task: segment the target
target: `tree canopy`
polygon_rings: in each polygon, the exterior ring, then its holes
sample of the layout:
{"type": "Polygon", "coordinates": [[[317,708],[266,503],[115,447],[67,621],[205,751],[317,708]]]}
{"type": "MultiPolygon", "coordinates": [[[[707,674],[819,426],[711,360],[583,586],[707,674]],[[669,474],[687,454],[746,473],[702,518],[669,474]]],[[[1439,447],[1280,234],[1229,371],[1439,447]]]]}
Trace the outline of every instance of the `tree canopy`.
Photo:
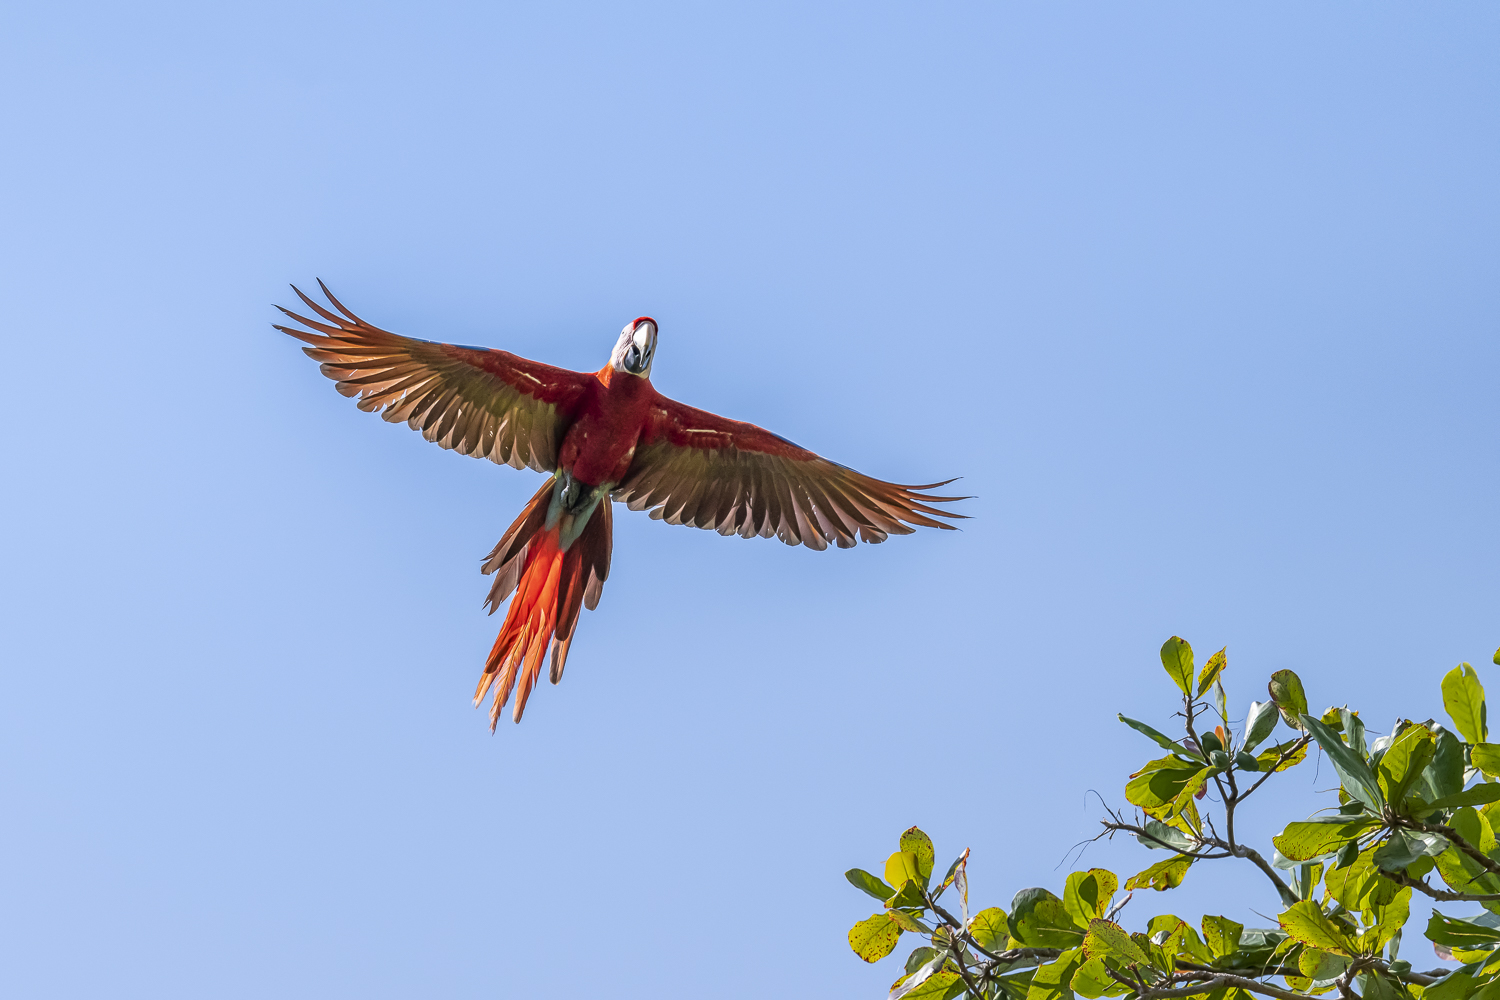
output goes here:
{"type": "Polygon", "coordinates": [[[1069,873],[1060,896],[1045,888],[1020,889],[1008,908],[970,909],[967,849],[936,879],[933,841],[915,826],[902,833],[880,875],[855,867],[845,874],[850,884],[882,902],[882,909],[850,928],[849,945],[867,963],[892,954],[903,933],[922,937],[893,984],[889,999],[1071,1000],[1082,998],[1250,1000],[1250,994],[1292,1000],[1335,993],[1343,1000],[1500,1000],[1500,744],[1488,742],[1485,690],[1474,668],[1463,662],[1442,679],[1440,692],[1452,729],[1434,720],[1400,720],[1390,733],[1376,736],[1347,705],[1312,714],[1300,678],[1288,669],[1270,675],[1266,701],[1252,701],[1237,727],[1232,725],[1223,681],[1228,657],[1222,648],[1198,668],[1191,645],[1174,635],[1161,648],[1161,661],[1178,695],[1177,739],[1139,719],[1118,718],[1166,753],[1143,764],[1126,782],[1123,808],[1106,807],[1100,838],[1126,834],[1166,856],[1124,880],[1100,867],[1069,873]],[[1256,868],[1281,907],[1275,928],[1252,928],[1223,916],[1155,916],[1141,930],[1126,930],[1121,913],[1135,891],[1169,891],[1181,885],[1195,864],[1233,858],[1256,868]],[[1267,781],[1303,763],[1312,749],[1325,755],[1339,777],[1338,805],[1287,822],[1269,846],[1245,844],[1236,834],[1236,813],[1267,781]],[[1461,965],[1420,972],[1398,956],[1415,892],[1464,915],[1434,909],[1423,932],[1440,957],[1461,965]]]}

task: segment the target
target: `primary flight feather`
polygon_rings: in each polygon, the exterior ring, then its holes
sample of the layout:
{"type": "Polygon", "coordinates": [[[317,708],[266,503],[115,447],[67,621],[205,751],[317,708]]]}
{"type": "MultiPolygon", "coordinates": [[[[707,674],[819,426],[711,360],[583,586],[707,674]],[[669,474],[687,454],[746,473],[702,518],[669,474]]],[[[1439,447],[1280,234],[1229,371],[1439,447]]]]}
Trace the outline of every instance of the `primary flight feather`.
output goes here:
{"type": "Polygon", "coordinates": [[[513,718],[519,722],[547,655],[554,685],[562,674],[581,607],[596,608],[611,565],[612,500],[659,519],[748,538],[758,535],[820,549],[878,542],[921,526],[951,529],[943,520],[964,516],[930,506],[964,499],[927,493],[952,481],[909,487],[871,478],[820,457],[762,428],[686,406],[659,394],[649,381],[658,338],[656,321],[642,316],[625,325],[606,365],[592,374],[556,368],[501,351],[425,341],[391,333],[362,321],[318,282],[332,310],[292,288],[317,319],[277,307],[301,327],[275,327],[307,344],[304,350],[358,407],[420,431],[426,439],[463,454],[552,474],[481,565],[495,579],[486,602],[491,613],[515,593],[474,695],[476,707],[492,689],[491,730],[514,692],[513,718]]]}

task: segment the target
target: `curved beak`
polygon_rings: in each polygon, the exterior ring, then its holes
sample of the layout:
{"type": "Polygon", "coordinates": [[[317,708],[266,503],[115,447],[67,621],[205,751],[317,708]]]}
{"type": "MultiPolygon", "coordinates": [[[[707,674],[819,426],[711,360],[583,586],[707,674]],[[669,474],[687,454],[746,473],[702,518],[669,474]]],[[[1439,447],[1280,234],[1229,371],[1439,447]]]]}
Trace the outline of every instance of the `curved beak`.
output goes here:
{"type": "Polygon", "coordinates": [[[637,375],[643,374],[649,367],[654,343],[655,325],[653,320],[645,319],[637,323],[631,335],[630,342],[623,358],[623,365],[626,370],[637,375]]]}

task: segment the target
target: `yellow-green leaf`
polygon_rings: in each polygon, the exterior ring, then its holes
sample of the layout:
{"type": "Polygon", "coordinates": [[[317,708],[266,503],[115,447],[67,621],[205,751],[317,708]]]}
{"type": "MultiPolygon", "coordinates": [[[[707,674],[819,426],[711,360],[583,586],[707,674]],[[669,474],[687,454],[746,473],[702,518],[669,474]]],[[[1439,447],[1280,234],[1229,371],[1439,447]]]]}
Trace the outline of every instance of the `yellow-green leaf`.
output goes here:
{"type": "Polygon", "coordinates": [[[1304,947],[1297,956],[1297,967],[1308,980],[1315,982],[1333,979],[1342,974],[1349,962],[1343,957],[1311,947],[1304,947]]]}
{"type": "Polygon", "coordinates": [[[894,853],[889,857],[885,867],[885,879],[887,883],[899,890],[909,881],[916,881],[920,879],[917,856],[913,851],[902,850],[894,853]]]}
{"type": "Polygon", "coordinates": [[[970,934],[981,947],[993,953],[998,953],[1006,950],[1009,937],[1007,916],[1004,910],[998,907],[991,907],[971,916],[968,929],[970,934]]]}
{"type": "Polygon", "coordinates": [[[1075,973],[1084,960],[1082,948],[1073,948],[1062,952],[1055,960],[1038,968],[1032,978],[1026,1000],[1062,1000],[1069,991],[1069,985],[1075,973]]]}
{"type": "Polygon", "coordinates": [[[1395,883],[1378,875],[1373,860],[1374,855],[1380,845],[1373,845],[1360,853],[1351,864],[1341,869],[1331,867],[1324,876],[1327,897],[1337,901],[1349,912],[1358,912],[1370,907],[1384,905],[1393,899],[1397,888],[1395,883]]]}
{"type": "MultiPolygon", "coordinates": [[[[1450,844],[1443,852],[1434,858],[1438,871],[1444,882],[1457,891],[1468,893],[1500,893],[1500,878],[1480,865],[1468,855],[1450,844]]],[[[1464,807],[1455,811],[1447,824],[1463,839],[1483,849],[1488,824],[1474,808],[1464,807]]],[[[1496,785],[1486,785],[1481,787],[1492,788],[1496,785]]]]}
{"type": "Polygon", "coordinates": [[[850,931],[848,937],[851,949],[866,962],[875,962],[889,954],[894,948],[902,931],[900,927],[888,912],[876,914],[865,920],[856,923],[850,931]]]}
{"type": "Polygon", "coordinates": [[[886,912],[904,931],[916,933],[931,933],[931,929],[911,915],[899,909],[891,909],[886,912]]]}
{"type": "Polygon", "coordinates": [[[1284,771],[1303,761],[1307,754],[1307,743],[1297,747],[1297,741],[1293,740],[1276,745],[1264,751],[1256,756],[1260,771],[1265,772],[1274,766],[1276,771],[1284,771]],[[1279,760],[1295,748],[1279,766],[1275,766],[1279,760]]]}
{"type": "Polygon", "coordinates": [[[1100,918],[1090,921],[1083,945],[1084,954],[1090,958],[1111,958],[1127,964],[1148,964],[1150,960],[1128,933],[1115,923],[1100,918]]]}
{"type": "Polygon", "coordinates": [[[1160,654],[1163,665],[1169,675],[1184,695],[1190,694],[1195,668],[1192,647],[1183,639],[1173,635],[1162,647],[1160,654]]]}
{"type": "Polygon", "coordinates": [[[1244,926],[1223,916],[1204,915],[1201,922],[1205,943],[1215,958],[1227,956],[1238,950],[1244,926]]]}
{"type": "Polygon", "coordinates": [[[1465,662],[1456,667],[1445,676],[1441,684],[1444,707],[1464,741],[1471,744],[1484,743],[1487,739],[1487,727],[1484,689],[1476,671],[1469,663],[1465,662]]]}
{"type": "Polygon", "coordinates": [[[1067,878],[1063,897],[1064,907],[1080,928],[1088,927],[1090,921],[1103,916],[1108,910],[1110,902],[1118,886],[1118,878],[1113,873],[1101,868],[1094,868],[1083,872],[1073,872],[1067,878]]]}
{"type": "Polygon", "coordinates": [[[1490,776],[1500,776],[1500,744],[1479,743],[1471,748],[1471,764],[1490,776]]]}
{"type": "Polygon", "coordinates": [[[1402,929],[1409,916],[1410,902],[1413,890],[1409,887],[1403,887],[1390,902],[1378,909],[1375,924],[1360,935],[1359,944],[1361,951],[1367,954],[1377,954],[1391,938],[1402,929]]]}
{"type": "Polygon", "coordinates": [[[918,877],[925,887],[933,871],[935,853],[931,838],[914,825],[901,835],[899,847],[902,852],[911,852],[915,857],[918,877]]]}
{"type": "Polygon", "coordinates": [[[1092,958],[1084,962],[1074,974],[1071,981],[1071,987],[1074,993],[1088,1000],[1094,1000],[1106,996],[1120,996],[1130,991],[1110,976],[1102,959],[1092,958]]]}
{"type": "Polygon", "coordinates": [[[1330,921],[1315,901],[1304,900],[1294,904],[1278,917],[1281,928],[1292,938],[1306,945],[1337,954],[1353,957],[1357,949],[1344,932],[1330,921]]]}
{"type": "Polygon", "coordinates": [[[1334,822],[1323,822],[1311,821],[1289,823],[1281,834],[1272,838],[1274,846],[1286,858],[1297,861],[1304,861],[1323,856],[1336,850],[1342,845],[1380,824],[1380,819],[1369,816],[1346,817],[1334,822]]]}
{"type": "Polygon", "coordinates": [[[938,998],[947,996],[958,986],[963,986],[961,977],[957,971],[945,970],[935,972],[912,990],[901,995],[904,1000],[938,1000],[938,998]]]}
{"type": "Polygon", "coordinates": [[[1184,879],[1187,871],[1195,859],[1185,855],[1178,855],[1155,864],[1127,880],[1124,887],[1128,891],[1143,888],[1150,888],[1161,892],[1179,886],[1184,879]]]}
{"type": "Polygon", "coordinates": [[[1380,788],[1387,802],[1398,807],[1404,799],[1406,791],[1431,761],[1435,753],[1436,743],[1430,731],[1424,725],[1414,724],[1403,729],[1379,761],[1377,772],[1380,788]]]}
{"type": "Polygon", "coordinates": [[[1226,666],[1227,660],[1227,646],[1213,655],[1203,668],[1198,677],[1197,686],[1197,694],[1201,696],[1205,694],[1226,666]]]}
{"type": "Polygon", "coordinates": [[[1019,891],[1014,898],[1011,916],[1013,936],[1025,946],[1069,949],[1079,944],[1083,933],[1066,910],[1062,900],[1045,889],[1033,888],[1019,891]]]}
{"type": "Polygon", "coordinates": [[[1280,710],[1284,721],[1290,726],[1297,729],[1304,729],[1299,717],[1308,712],[1307,701],[1300,678],[1292,670],[1284,669],[1273,673],[1268,684],[1269,694],[1280,710]]]}

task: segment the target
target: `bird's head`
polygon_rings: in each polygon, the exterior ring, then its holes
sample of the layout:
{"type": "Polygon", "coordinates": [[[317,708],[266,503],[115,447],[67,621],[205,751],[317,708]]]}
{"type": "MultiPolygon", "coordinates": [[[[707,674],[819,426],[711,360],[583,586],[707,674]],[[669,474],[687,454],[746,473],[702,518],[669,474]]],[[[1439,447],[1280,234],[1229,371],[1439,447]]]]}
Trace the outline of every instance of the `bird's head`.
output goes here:
{"type": "Polygon", "coordinates": [[[657,341],[657,324],[651,317],[638,317],[623,328],[619,339],[611,355],[610,365],[616,371],[649,378],[657,341]]]}

